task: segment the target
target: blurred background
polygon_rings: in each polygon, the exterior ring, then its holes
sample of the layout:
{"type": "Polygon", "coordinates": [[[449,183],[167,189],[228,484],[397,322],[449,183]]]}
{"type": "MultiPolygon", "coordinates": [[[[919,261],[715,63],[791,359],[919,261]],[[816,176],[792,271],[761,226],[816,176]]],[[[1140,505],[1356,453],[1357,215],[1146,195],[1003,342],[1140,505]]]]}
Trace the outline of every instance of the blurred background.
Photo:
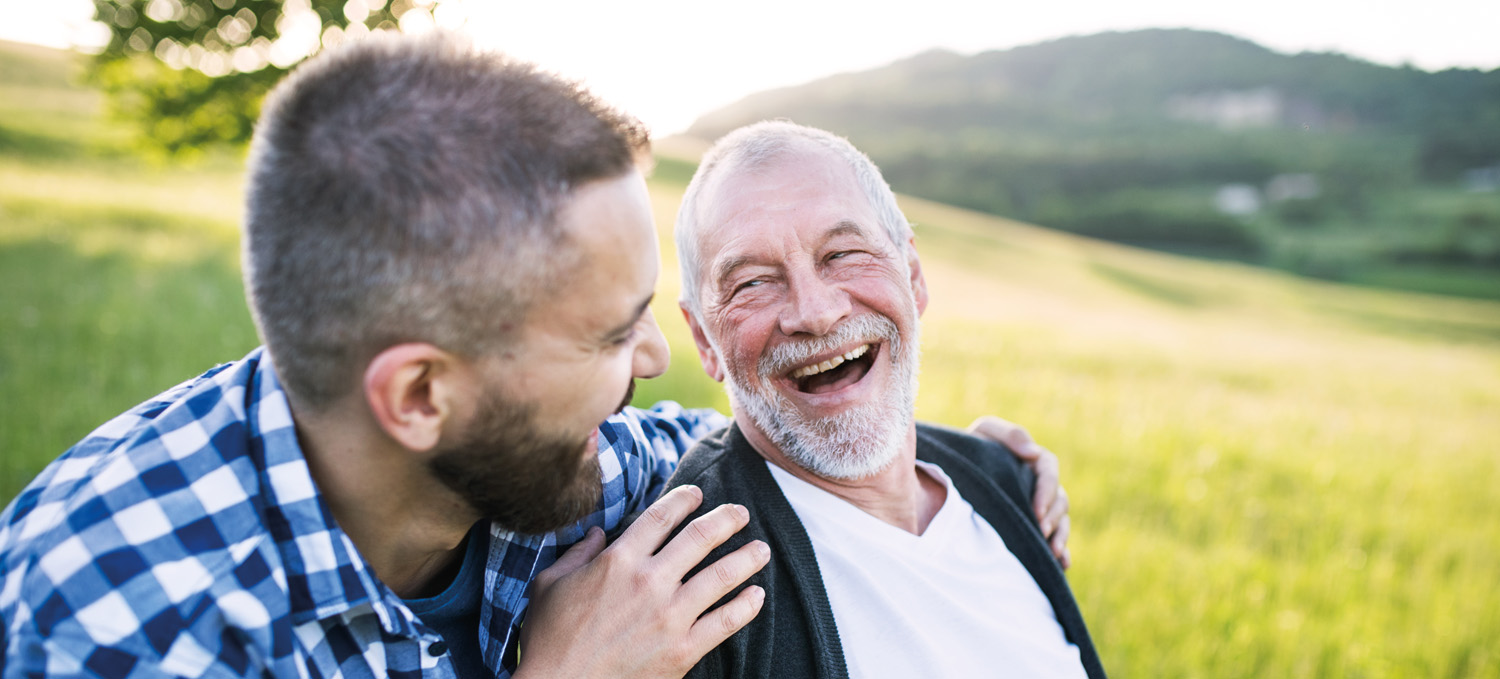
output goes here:
{"type": "Polygon", "coordinates": [[[258,344],[242,295],[237,251],[244,151],[263,94],[289,69],[319,51],[375,31],[451,29],[574,78],[647,122],[658,141],[652,194],[666,251],[656,311],[677,357],[666,377],[639,385],[638,399],[728,407],[718,385],[702,375],[674,302],[678,284],[669,230],[698,153],[723,131],[767,117],[784,117],[846,135],[882,167],[915,225],[933,300],[926,316],[919,417],[956,426],[990,412],[1021,422],[1061,457],[1073,508],[1073,584],[1107,668],[1116,677],[1500,677],[1500,200],[1500,4],[1471,2],[1203,2],[913,3],[523,3],[471,0],[0,0],[0,496],[7,502],[49,461],[111,415],[258,344]]]}

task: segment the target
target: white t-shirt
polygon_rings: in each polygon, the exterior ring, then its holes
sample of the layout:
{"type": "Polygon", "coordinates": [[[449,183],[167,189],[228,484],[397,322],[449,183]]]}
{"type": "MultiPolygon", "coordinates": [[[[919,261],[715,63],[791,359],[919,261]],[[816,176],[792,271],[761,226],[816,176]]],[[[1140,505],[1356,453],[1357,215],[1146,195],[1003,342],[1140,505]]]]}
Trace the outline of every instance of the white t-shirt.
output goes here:
{"type": "Polygon", "coordinates": [[[920,537],[871,516],[855,506],[768,463],[771,472],[809,534],[841,640],[845,660],[852,679],[935,677],[954,679],[970,677],[1086,677],[1077,648],[1068,641],[1045,594],[991,526],[962,498],[940,467],[918,461],[917,466],[946,487],[946,501],[920,537]]]}

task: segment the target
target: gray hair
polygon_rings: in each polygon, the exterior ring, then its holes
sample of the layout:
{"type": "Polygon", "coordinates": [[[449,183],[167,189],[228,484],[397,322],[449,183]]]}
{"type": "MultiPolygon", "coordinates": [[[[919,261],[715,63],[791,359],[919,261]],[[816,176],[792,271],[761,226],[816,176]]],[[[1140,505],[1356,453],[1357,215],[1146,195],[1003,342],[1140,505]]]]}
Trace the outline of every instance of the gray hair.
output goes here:
{"type": "Polygon", "coordinates": [[[526,63],[482,52],[449,35],[372,37],[334,50],[301,66],[269,95],[251,147],[243,251],[247,294],[259,331],[289,393],[311,408],[323,407],[355,389],[369,360],[386,348],[404,342],[427,342],[467,358],[489,355],[511,342],[532,306],[543,298],[579,256],[555,220],[572,191],[589,182],[621,176],[639,163],[650,145],[644,126],[603,104],[576,85],[526,63]]]}
{"type": "Polygon", "coordinates": [[[764,121],[739,128],[722,137],[706,152],[685,193],[675,224],[675,239],[682,280],[681,301],[695,317],[700,314],[700,276],[702,264],[699,246],[704,206],[700,204],[711,187],[734,171],[751,170],[764,167],[809,147],[829,151],[846,162],[875,212],[882,228],[901,251],[905,252],[912,233],[911,226],[900,209],[892,191],[873,162],[846,139],[823,130],[804,126],[783,120],[764,121]]]}

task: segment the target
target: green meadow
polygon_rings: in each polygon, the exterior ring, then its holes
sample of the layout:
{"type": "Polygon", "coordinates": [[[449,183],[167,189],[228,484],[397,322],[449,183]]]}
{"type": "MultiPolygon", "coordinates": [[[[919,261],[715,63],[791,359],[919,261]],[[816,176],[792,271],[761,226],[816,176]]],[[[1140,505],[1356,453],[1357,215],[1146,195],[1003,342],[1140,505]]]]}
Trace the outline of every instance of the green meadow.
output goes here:
{"type": "MultiPolygon", "coordinates": [[[[1500,303],[1373,290],[1314,281],[1241,265],[1205,262],[1098,242],[907,198],[933,300],[926,315],[919,417],[955,426],[990,412],[1022,423],[1062,458],[1073,520],[1071,581],[1112,677],[1500,677],[1500,312],[1500,303]]],[[[140,160],[63,53],[0,43],[0,465],[0,501],[8,501],[41,467],[106,418],[219,362],[236,359],[258,344],[241,292],[237,250],[242,158],[208,155],[187,166],[140,160]]],[[[678,278],[668,233],[691,166],[664,157],[651,181],[665,264],[655,310],[677,358],[666,377],[639,385],[639,403],[671,397],[692,405],[727,406],[718,385],[703,376],[675,302],[678,278]]]]}

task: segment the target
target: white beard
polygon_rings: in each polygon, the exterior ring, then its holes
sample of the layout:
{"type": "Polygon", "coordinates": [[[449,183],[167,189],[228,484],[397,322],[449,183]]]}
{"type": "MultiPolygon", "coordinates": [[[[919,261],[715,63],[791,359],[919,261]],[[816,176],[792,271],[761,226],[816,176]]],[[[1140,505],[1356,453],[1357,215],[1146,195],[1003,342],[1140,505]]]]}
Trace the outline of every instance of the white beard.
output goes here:
{"type": "Polygon", "coordinates": [[[730,369],[726,379],[735,410],[742,410],[784,455],[803,469],[823,478],[850,480],[869,477],[887,468],[902,452],[913,421],[917,379],[919,325],[914,317],[912,342],[903,341],[895,324],[886,317],[869,314],[844,322],[827,335],[796,344],[783,344],[761,360],[756,374],[743,381],[740,370],[730,369]],[[770,377],[781,374],[817,355],[860,341],[873,343],[883,341],[890,357],[892,383],[879,390],[877,399],[829,418],[809,419],[771,385],[770,377]]]}

